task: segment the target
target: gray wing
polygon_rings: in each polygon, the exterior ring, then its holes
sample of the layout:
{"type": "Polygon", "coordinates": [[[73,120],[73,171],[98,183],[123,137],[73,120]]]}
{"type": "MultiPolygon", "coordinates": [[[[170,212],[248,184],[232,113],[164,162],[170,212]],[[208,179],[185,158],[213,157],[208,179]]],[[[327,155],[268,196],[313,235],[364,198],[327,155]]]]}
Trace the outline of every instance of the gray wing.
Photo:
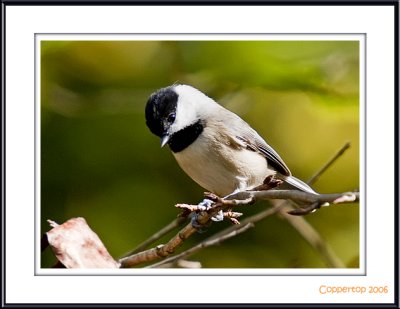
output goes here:
{"type": "Polygon", "coordinates": [[[257,134],[259,136],[249,135],[237,135],[236,138],[245,144],[246,148],[253,151],[258,152],[264,156],[267,160],[269,165],[273,167],[276,171],[286,176],[290,176],[291,172],[282,159],[274,149],[270,146],[257,134]]]}
{"type": "Polygon", "coordinates": [[[232,119],[232,126],[229,126],[229,130],[232,134],[242,146],[248,149],[259,153],[264,156],[267,160],[269,165],[275,169],[276,171],[285,176],[290,176],[291,172],[282,159],[274,149],[266,143],[264,139],[253,129],[243,120],[235,114],[231,113],[232,119]]]}
{"type": "Polygon", "coordinates": [[[264,139],[242,119],[235,114],[228,111],[228,113],[224,113],[223,119],[219,117],[220,127],[224,127],[227,132],[229,132],[229,136],[237,143],[239,147],[243,147],[252,151],[257,152],[264,156],[268,162],[269,167],[270,166],[280,174],[279,177],[289,184],[303,191],[315,194],[318,194],[309,185],[291,175],[291,172],[282,159],[274,149],[266,143],[264,139]],[[229,123],[229,126],[226,124],[229,123]]]}
{"type": "Polygon", "coordinates": [[[260,153],[265,156],[268,161],[269,166],[272,166],[277,172],[281,174],[279,177],[283,179],[286,182],[300,190],[314,194],[318,194],[307,184],[295,177],[291,175],[291,172],[281,158],[274,149],[267,144],[253,129],[252,135],[246,134],[246,137],[242,136],[236,136],[236,138],[245,144],[246,148],[260,153]]]}

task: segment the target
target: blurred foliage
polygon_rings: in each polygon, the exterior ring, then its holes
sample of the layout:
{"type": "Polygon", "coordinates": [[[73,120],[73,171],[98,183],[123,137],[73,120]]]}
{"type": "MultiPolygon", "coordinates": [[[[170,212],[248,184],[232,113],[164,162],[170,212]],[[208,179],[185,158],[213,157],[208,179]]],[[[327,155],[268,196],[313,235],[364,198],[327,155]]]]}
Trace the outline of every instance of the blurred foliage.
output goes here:
{"type": "MultiPolygon", "coordinates": [[[[51,219],[61,223],[72,217],[80,216],[85,218],[115,258],[130,250],[176,217],[179,211],[173,207],[178,202],[196,203],[203,199],[203,190],[181,171],[167,147],[160,149],[159,139],[152,135],[145,124],[144,109],[148,96],[159,88],[175,83],[191,84],[246,120],[278,151],[296,177],[306,180],[325,163],[348,140],[353,146],[320,179],[313,188],[323,193],[348,191],[359,188],[359,46],[357,41],[41,41],[41,228],[43,233],[50,229],[45,219],[51,219]]],[[[201,261],[203,267],[278,268],[325,268],[321,258],[301,236],[285,221],[274,215],[259,223],[251,230],[227,241],[223,245],[206,249],[190,258],[201,261]]],[[[359,205],[341,205],[322,209],[306,217],[348,267],[358,267],[359,243],[359,205]]],[[[224,222],[211,225],[207,233],[194,235],[180,250],[184,249],[230,224],[224,222]]],[[[266,201],[241,210],[246,217],[270,206],[266,201]]],[[[42,267],[49,267],[55,262],[52,254],[46,253],[42,259],[42,267]]],[[[166,242],[171,234],[159,242],[166,242]]]]}

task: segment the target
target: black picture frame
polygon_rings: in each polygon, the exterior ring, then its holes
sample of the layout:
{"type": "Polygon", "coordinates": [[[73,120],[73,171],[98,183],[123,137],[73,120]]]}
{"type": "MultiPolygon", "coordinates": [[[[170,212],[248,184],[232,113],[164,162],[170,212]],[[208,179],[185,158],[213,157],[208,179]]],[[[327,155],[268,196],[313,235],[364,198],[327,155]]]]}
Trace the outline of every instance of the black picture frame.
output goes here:
{"type": "MultiPolygon", "coordinates": [[[[3,172],[2,191],[2,275],[2,306],[7,307],[74,307],[78,306],[89,307],[167,307],[187,307],[200,308],[213,306],[222,308],[251,307],[336,307],[340,306],[353,307],[399,307],[399,284],[398,280],[399,270],[399,252],[398,241],[399,229],[398,225],[399,213],[398,207],[399,203],[399,179],[398,175],[399,169],[399,91],[397,86],[399,82],[399,42],[398,38],[399,32],[399,23],[398,12],[399,6],[397,1],[252,1],[246,2],[238,1],[131,1],[63,1],[59,2],[53,1],[2,1],[2,59],[4,64],[2,74],[2,159],[3,172]],[[6,201],[7,191],[7,174],[12,174],[13,170],[7,168],[7,144],[10,140],[6,140],[7,108],[7,86],[7,67],[7,56],[6,52],[7,34],[6,22],[8,8],[20,6],[58,6],[56,5],[76,6],[78,11],[80,6],[98,6],[151,5],[155,6],[166,5],[170,6],[209,5],[228,5],[253,6],[257,5],[268,6],[299,6],[303,7],[312,6],[357,6],[385,6],[393,9],[394,19],[393,58],[394,68],[394,100],[393,104],[394,128],[394,153],[393,172],[394,202],[393,209],[394,231],[394,283],[393,287],[394,293],[394,299],[392,303],[342,303],[338,304],[325,302],[294,304],[284,299],[282,303],[241,303],[197,303],[195,295],[193,303],[163,303],[158,298],[155,302],[151,300],[147,303],[128,303],[124,304],[118,303],[58,303],[54,302],[50,303],[38,302],[38,303],[22,301],[18,302],[12,301],[7,297],[7,276],[12,275],[7,270],[6,251],[7,247],[6,236],[6,226],[11,223],[7,220],[7,205],[6,201]]],[[[29,258],[34,254],[24,252],[29,258]]],[[[199,286],[199,292],[202,293],[203,288],[199,286]]],[[[286,293],[286,298],[290,297],[290,293],[286,293]]],[[[32,264],[30,260],[26,263],[32,264]]]]}

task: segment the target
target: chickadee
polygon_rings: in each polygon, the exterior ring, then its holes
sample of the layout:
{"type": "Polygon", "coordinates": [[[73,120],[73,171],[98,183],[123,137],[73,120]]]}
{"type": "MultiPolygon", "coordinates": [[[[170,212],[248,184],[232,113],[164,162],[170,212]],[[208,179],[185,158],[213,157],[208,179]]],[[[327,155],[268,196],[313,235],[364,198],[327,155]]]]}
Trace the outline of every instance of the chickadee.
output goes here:
{"type": "Polygon", "coordinates": [[[261,136],[236,114],[226,109],[195,88],[187,85],[173,85],[157,91],[150,96],[145,109],[146,123],[151,132],[161,138],[161,147],[168,144],[175,158],[180,166],[194,181],[207,190],[221,197],[225,197],[240,191],[250,190],[262,184],[267,177],[273,176],[303,191],[318,194],[302,181],[292,176],[290,170],[276,151],[267,144],[261,136]]]}

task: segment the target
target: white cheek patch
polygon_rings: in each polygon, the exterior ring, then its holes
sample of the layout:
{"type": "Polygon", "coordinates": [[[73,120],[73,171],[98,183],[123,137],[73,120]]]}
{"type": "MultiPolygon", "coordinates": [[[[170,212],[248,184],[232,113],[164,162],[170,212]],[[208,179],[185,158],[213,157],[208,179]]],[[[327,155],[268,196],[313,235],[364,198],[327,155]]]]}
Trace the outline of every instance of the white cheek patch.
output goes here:
{"type": "Polygon", "coordinates": [[[178,95],[178,98],[175,123],[171,127],[172,131],[176,132],[192,124],[196,123],[199,119],[206,120],[206,119],[210,113],[212,114],[218,111],[220,107],[217,103],[200,91],[190,86],[186,85],[178,85],[174,87],[174,89],[178,95]]]}
{"type": "Polygon", "coordinates": [[[182,101],[185,99],[180,96],[179,95],[178,100],[175,122],[172,124],[171,128],[173,132],[176,132],[194,123],[198,120],[195,110],[191,105],[192,105],[190,101],[186,102],[182,101]]]}
{"type": "Polygon", "coordinates": [[[200,105],[199,96],[199,91],[192,87],[183,85],[179,85],[175,87],[175,91],[177,92],[178,96],[177,108],[176,113],[176,119],[172,126],[171,125],[172,132],[176,132],[198,121],[199,118],[196,112],[199,107],[195,105],[200,105]]]}

